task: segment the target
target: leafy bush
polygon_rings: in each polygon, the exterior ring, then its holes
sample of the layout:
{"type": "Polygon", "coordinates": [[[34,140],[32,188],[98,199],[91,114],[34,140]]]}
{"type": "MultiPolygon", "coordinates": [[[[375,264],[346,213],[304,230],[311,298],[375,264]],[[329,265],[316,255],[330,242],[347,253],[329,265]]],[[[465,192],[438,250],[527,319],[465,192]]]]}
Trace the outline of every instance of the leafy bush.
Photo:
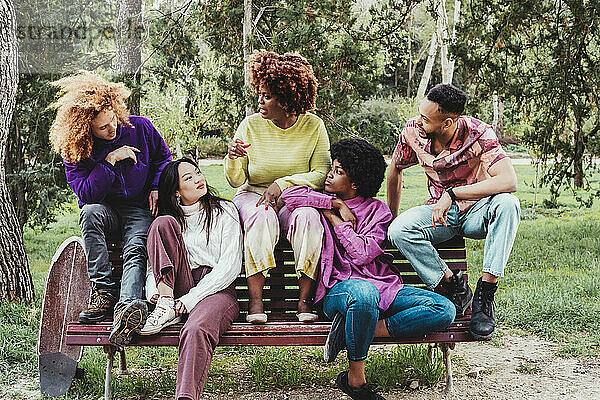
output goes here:
{"type": "Polygon", "coordinates": [[[197,158],[218,157],[224,157],[227,153],[227,139],[221,137],[211,136],[206,137],[198,138],[197,149],[197,158]]]}
{"type": "Polygon", "coordinates": [[[399,134],[402,128],[408,119],[416,114],[413,100],[394,97],[386,98],[372,98],[360,103],[356,106],[348,113],[340,118],[337,122],[338,124],[330,129],[330,137],[332,142],[340,139],[344,137],[358,137],[368,141],[377,147],[385,154],[391,154],[396,146],[399,134]]]}

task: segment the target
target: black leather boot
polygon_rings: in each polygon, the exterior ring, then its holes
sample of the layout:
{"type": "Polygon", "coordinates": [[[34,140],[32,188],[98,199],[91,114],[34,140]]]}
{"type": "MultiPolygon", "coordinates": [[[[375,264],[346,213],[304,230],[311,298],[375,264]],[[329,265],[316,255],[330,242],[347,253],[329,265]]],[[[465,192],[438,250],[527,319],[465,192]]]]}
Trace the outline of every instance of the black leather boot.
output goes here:
{"type": "Polygon", "coordinates": [[[497,289],[497,284],[485,282],[480,278],[477,284],[472,306],[472,316],[470,324],[470,333],[476,340],[487,340],[491,339],[495,328],[494,299],[494,295],[497,289]]]}
{"type": "Polygon", "coordinates": [[[445,296],[455,305],[456,311],[456,317],[459,318],[463,316],[465,311],[470,307],[473,299],[473,294],[471,289],[468,285],[461,271],[457,270],[453,271],[453,275],[449,282],[442,281],[442,286],[446,291],[445,296]]]}

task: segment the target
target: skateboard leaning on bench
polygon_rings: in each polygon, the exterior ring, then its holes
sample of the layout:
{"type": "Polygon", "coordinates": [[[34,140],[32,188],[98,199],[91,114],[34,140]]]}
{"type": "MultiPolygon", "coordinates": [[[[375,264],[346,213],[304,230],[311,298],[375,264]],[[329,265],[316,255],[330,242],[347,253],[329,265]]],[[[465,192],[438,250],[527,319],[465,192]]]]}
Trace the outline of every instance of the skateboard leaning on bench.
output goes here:
{"type": "Polygon", "coordinates": [[[85,308],[90,295],[91,287],[87,272],[87,262],[81,237],[70,237],[56,250],[46,279],[39,330],[37,348],[41,392],[45,395],[52,397],[64,395],[67,391],[75,377],[80,375],[84,372],[77,367],[83,353],[83,346],[66,344],[67,324],[77,321],[79,312],[85,308]]]}

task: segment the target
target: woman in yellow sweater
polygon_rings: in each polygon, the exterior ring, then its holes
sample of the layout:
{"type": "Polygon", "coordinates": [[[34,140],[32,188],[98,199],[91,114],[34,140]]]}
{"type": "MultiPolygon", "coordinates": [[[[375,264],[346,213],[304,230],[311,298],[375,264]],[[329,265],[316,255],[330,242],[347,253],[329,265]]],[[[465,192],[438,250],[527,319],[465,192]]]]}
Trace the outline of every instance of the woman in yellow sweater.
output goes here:
{"type": "Polygon", "coordinates": [[[311,66],[306,59],[297,54],[287,53],[280,55],[273,52],[255,51],[248,62],[252,88],[258,92],[259,112],[245,118],[238,128],[234,138],[229,144],[224,164],[225,175],[230,185],[239,189],[232,200],[239,211],[244,231],[244,254],[250,301],[247,322],[264,323],[268,320],[263,308],[262,293],[268,270],[275,267],[273,251],[281,233],[292,244],[300,290],[297,317],[302,322],[312,322],[318,317],[311,312],[314,284],[317,277],[323,231],[319,214],[314,208],[304,207],[290,212],[280,201],[281,191],[293,186],[305,185],[315,189],[322,189],[331,164],[328,135],[322,120],[308,111],[315,107],[317,92],[317,82],[311,66]]]}

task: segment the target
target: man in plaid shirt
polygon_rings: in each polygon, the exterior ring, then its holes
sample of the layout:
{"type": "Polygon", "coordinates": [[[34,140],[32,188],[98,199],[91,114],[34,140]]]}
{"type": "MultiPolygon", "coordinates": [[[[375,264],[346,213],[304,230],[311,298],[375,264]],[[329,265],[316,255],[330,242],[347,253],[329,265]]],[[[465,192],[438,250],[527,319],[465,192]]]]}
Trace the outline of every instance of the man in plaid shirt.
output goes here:
{"type": "Polygon", "coordinates": [[[470,116],[462,115],[466,101],[466,94],[451,84],[440,84],[431,89],[419,105],[419,115],[406,123],[394,152],[387,179],[387,201],[395,218],[389,228],[388,238],[405,256],[430,290],[442,284],[448,297],[456,306],[457,316],[462,316],[472,302],[471,336],[479,340],[491,339],[495,326],[493,296],[497,288],[498,277],[502,276],[515,238],[520,218],[519,200],[510,193],[516,191],[517,179],[510,160],[502,148],[491,126],[470,116]],[[433,245],[447,240],[456,235],[477,239],[486,239],[484,252],[483,273],[477,284],[474,296],[460,271],[452,271],[439,256],[433,245]],[[422,166],[427,176],[430,199],[422,206],[414,207],[398,215],[403,170],[418,163],[422,166]]]}

